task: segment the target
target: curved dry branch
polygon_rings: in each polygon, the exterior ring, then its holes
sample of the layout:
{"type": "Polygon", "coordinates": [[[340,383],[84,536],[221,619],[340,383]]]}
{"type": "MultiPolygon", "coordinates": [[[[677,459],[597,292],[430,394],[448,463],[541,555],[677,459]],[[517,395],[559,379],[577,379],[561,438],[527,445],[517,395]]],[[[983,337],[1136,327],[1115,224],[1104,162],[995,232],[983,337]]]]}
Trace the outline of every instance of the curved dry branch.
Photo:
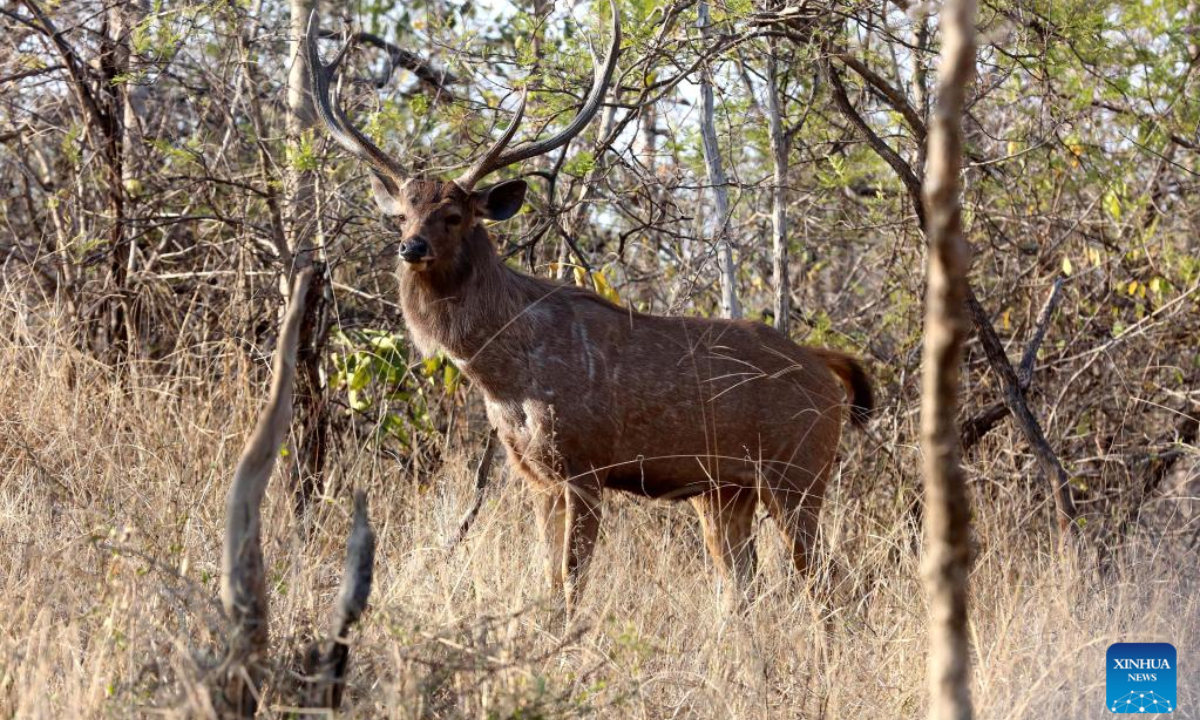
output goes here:
{"type": "Polygon", "coordinates": [[[925,208],[922,201],[922,182],[907,162],[874,132],[853,106],[849,99],[840,74],[827,56],[822,62],[822,67],[831,87],[833,100],[840,113],[848,120],[859,135],[893,170],[904,185],[913,203],[915,212],[922,227],[926,227],[925,208]]]}
{"type": "Polygon", "coordinates": [[[469,191],[484,177],[504,167],[551,152],[569,142],[586,128],[600,108],[610,85],[620,51],[622,37],[619,11],[614,1],[610,0],[610,10],[612,19],[610,43],[604,60],[596,62],[593,69],[593,81],[590,92],[578,113],[563,130],[549,138],[541,140],[524,142],[510,148],[508,146],[522,120],[528,96],[528,88],[524,91],[507,129],[497,141],[466,171],[454,181],[465,190],[469,191]]]}
{"type": "MultiPolygon", "coordinates": [[[[373,80],[374,85],[379,88],[384,87],[395,68],[403,68],[413,73],[418,79],[432,90],[449,100],[455,98],[447,86],[458,83],[459,79],[448,70],[435,68],[433,64],[418,55],[395,44],[375,34],[363,31],[359,31],[352,34],[347,41],[348,45],[362,44],[369,45],[383,51],[388,56],[389,66],[382,76],[373,80]]],[[[331,30],[320,30],[319,37],[325,39],[335,39],[340,36],[331,30]]]]}
{"type": "Polygon", "coordinates": [[[221,580],[222,602],[230,623],[230,646],[224,695],[239,717],[252,717],[258,704],[257,695],[269,646],[266,585],[261,539],[261,505],[274,465],[292,418],[292,392],[300,333],[308,287],[314,272],[309,267],[296,276],[274,357],[272,385],[255,427],[242,451],[227,500],[226,527],[221,580]]]}
{"type": "Polygon", "coordinates": [[[335,709],[339,707],[344,693],[349,656],[348,634],[350,629],[359,619],[366,608],[372,584],[376,537],[369,523],[367,500],[364,492],[360,490],[355,492],[353,526],[347,542],[347,552],[341,587],[333,614],[329,636],[324,643],[313,644],[306,657],[306,672],[311,681],[306,707],[335,709]]]}

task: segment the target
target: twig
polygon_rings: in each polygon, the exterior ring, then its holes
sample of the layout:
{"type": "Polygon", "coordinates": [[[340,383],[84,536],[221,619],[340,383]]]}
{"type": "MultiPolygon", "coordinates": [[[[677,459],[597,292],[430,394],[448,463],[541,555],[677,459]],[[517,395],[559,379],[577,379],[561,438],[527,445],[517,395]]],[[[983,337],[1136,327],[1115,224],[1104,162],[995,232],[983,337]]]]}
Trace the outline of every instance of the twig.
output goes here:
{"type": "Polygon", "coordinates": [[[475,495],[471,506],[461,519],[456,534],[445,544],[448,550],[457,546],[465,537],[482,506],[488,482],[497,442],[497,437],[495,429],[490,429],[484,446],[483,453],[475,472],[475,495]]]}

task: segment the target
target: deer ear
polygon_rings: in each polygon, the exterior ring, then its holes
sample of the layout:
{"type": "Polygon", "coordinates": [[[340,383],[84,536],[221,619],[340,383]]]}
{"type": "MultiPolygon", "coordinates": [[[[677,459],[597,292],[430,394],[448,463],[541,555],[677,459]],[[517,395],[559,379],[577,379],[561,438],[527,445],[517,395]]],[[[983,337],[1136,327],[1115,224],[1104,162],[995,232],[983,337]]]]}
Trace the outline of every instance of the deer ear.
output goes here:
{"type": "Polygon", "coordinates": [[[370,179],[373,195],[377,205],[381,212],[386,215],[395,215],[400,214],[400,205],[395,196],[398,188],[388,179],[372,171],[370,179]]]}
{"type": "Polygon", "coordinates": [[[506,220],[514,216],[523,205],[527,189],[527,183],[523,180],[512,180],[499,183],[477,191],[474,194],[481,216],[487,219],[499,221],[506,220]]]}

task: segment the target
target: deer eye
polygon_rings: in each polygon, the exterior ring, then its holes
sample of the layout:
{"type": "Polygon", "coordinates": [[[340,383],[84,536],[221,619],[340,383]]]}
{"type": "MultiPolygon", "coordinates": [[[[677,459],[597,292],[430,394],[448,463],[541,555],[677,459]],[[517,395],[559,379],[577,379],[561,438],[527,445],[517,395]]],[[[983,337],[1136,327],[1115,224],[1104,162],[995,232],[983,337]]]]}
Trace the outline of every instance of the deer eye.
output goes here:
{"type": "Polygon", "coordinates": [[[454,213],[446,216],[444,219],[447,226],[456,226],[460,224],[462,220],[462,214],[454,213]]]}
{"type": "Polygon", "coordinates": [[[399,228],[406,224],[407,220],[407,216],[403,214],[393,215],[392,218],[393,225],[399,228]]]}

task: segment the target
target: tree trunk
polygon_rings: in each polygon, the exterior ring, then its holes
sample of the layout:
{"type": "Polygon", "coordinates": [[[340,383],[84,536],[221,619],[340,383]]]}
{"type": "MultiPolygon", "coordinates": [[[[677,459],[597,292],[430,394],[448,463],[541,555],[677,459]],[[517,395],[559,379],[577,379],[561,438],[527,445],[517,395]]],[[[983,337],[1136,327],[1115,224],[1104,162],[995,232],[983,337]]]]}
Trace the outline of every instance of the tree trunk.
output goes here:
{"type": "Polygon", "coordinates": [[[769,118],[769,135],[773,166],[772,205],[772,247],[774,286],[774,326],[786,336],[789,331],[790,299],[788,244],[788,220],[786,210],[786,189],[788,166],[789,144],[784,130],[781,103],[782,97],[777,84],[778,46],[773,38],[769,43],[766,72],[767,80],[767,111],[769,118]]]}
{"type": "Polygon", "coordinates": [[[109,176],[107,197],[112,224],[109,229],[109,287],[107,296],[102,303],[104,323],[100,345],[108,360],[115,364],[126,359],[135,342],[129,311],[128,275],[134,256],[126,228],[129,205],[126,190],[127,171],[123,167],[126,151],[124,127],[127,77],[129,56],[130,27],[123,10],[117,7],[107,15],[99,64],[102,77],[103,126],[96,128],[104,139],[103,151],[109,176]]]}
{"type": "Polygon", "coordinates": [[[133,246],[135,233],[126,233],[123,227],[133,214],[141,191],[140,186],[142,145],[144,141],[142,125],[146,110],[147,90],[135,75],[135,57],[132,39],[133,31],[145,17],[149,9],[147,0],[134,0],[114,5],[110,10],[110,20],[114,42],[115,71],[125,79],[112,90],[119,106],[113,113],[121,118],[115,139],[119,144],[115,151],[120,157],[121,188],[112,188],[116,218],[121,236],[114,247],[113,276],[119,289],[110,328],[113,336],[121,335],[115,347],[124,349],[126,353],[136,353],[140,344],[131,302],[137,291],[128,288],[130,277],[134,275],[137,255],[133,246]]]}
{"type": "MultiPolygon", "coordinates": [[[[702,70],[700,87],[702,104],[701,131],[708,181],[714,192],[717,225],[714,236],[719,271],[721,294],[721,308],[723,316],[729,318],[741,318],[741,311],[736,292],[736,277],[728,228],[730,217],[727,180],[722,164],[717,138],[711,66],[706,63],[702,70]]],[[[708,0],[701,0],[698,4],[698,25],[706,41],[713,36],[709,14],[708,0]]]]}
{"type": "MultiPolygon", "coordinates": [[[[289,192],[288,241],[292,267],[288,268],[281,280],[285,289],[291,285],[289,279],[297,272],[318,262],[318,272],[308,290],[298,356],[296,392],[296,451],[289,470],[297,511],[302,514],[320,489],[327,452],[328,418],[326,390],[321,381],[320,368],[328,335],[327,294],[323,265],[319,263],[322,247],[317,227],[315,174],[289,161],[286,175],[289,192]]],[[[302,41],[311,15],[317,7],[316,0],[291,0],[291,66],[288,90],[288,141],[294,153],[301,150],[316,118],[307,69],[302,57],[302,41]]]]}
{"type": "Polygon", "coordinates": [[[938,95],[929,133],[928,168],[924,192],[928,260],[921,426],[921,439],[925,485],[925,526],[926,544],[923,573],[930,605],[928,675],[930,720],[970,720],[972,713],[969,685],[969,649],[967,635],[967,584],[969,564],[969,502],[959,458],[959,439],[956,427],[957,391],[963,344],[970,328],[966,307],[969,250],[962,229],[959,180],[962,164],[962,118],[966,89],[974,73],[974,0],[947,0],[941,17],[942,50],[939,68],[938,95]]]}

